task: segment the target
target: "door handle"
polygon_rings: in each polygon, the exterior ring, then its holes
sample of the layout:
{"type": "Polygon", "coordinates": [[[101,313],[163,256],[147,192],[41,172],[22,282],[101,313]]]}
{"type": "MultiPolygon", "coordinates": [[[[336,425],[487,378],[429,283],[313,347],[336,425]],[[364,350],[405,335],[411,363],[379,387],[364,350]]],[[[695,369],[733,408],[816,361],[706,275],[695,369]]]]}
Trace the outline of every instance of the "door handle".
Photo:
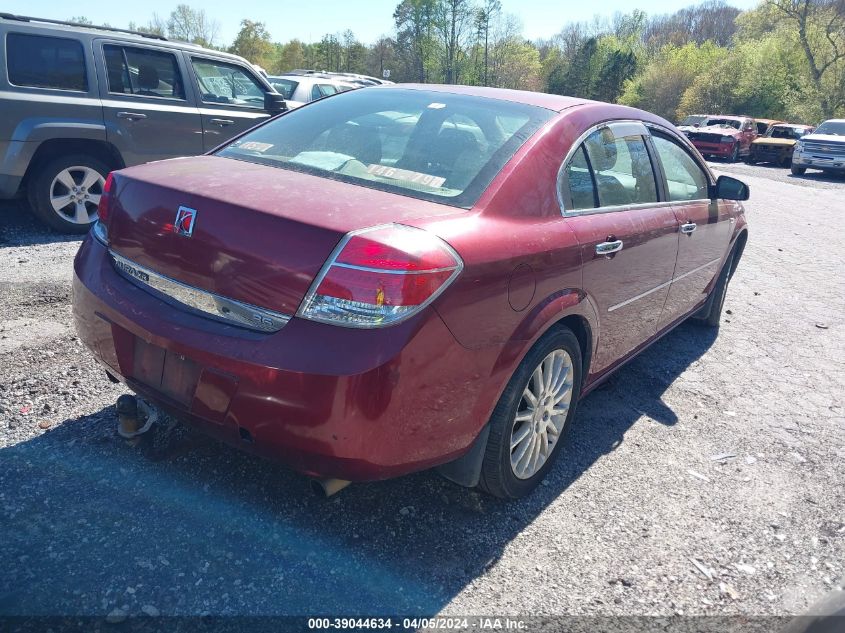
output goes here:
{"type": "Polygon", "coordinates": [[[147,117],[145,114],[132,112],[121,111],[116,114],[117,118],[126,119],[132,121],[146,119],[147,117]]]}
{"type": "Polygon", "coordinates": [[[697,229],[697,223],[688,222],[680,226],[680,231],[685,234],[691,234],[697,229]]]}
{"type": "Polygon", "coordinates": [[[608,241],[597,244],[595,248],[596,255],[609,255],[617,252],[623,249],[623,240],[616,240],[614,241],[608,241]]]}
{"type": "Polygon", "coordinates": [[[234,120],[215,118],[210,120],[210,123],[213,124],[218,125],[222,127],[228,126],[234,124],[234,120]]]}

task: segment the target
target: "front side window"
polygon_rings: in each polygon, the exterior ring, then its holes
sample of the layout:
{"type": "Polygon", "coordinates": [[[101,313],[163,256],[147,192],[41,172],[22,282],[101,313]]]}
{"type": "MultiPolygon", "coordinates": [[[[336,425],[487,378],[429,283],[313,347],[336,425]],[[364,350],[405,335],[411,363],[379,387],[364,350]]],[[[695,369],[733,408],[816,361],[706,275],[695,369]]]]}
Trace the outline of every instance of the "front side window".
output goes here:
{"type": "Polygon", "coordinates": [[[295,81],[283,78],[274,78],[270,77],[269,81],[276,91],[283,95],[286,100],[290,100],[293,99],[293,95],[299,83],[295,81]]]}
{"type": "Polygon", "coordinates": [[[202,59],[192,59],[192,64],[198,80],[202,101],[206,103],[221,104],[259,108],[264,108],[264,90],[258,82],[237,65],[202,59]]]}
{"type": "Polygon", "coordinates": [[[643,138],[638,134],[626,134],[618,137],[609,126],[598,130],[588,137],[584,144],[594,176],[598,194],[599,206],[604,207],[648,203],[657,201],[657,191],[655,177],[643,138]]]}
{"type": "Polygon", "coordinates": [[[8,78],[10,83],[17,86],[43,88],[86,92],[88,89],[86,67],[83,48],[79,41],[66,38],[48,37],[14,33],[9,33],[6,44],[8,78]]]}
{"type": "Polygon", "coordinates": [[[506,101],[419,90],[385,89],[376,91],[354,91],[292,111],[247,134],[218,152],[221,156],[295,170],[466,208],[473,204],[518,148],[544,123],[555,114],[550,110],[506,101]]]}
{"type": "Polygon", "coordinates": [[[103,50],[106,64],[108,89],[110,93],[176,99],[185,99],[184,86],[175,56],[171,53],[143,48],[137,48],[112,45],[104,45],[103,50]]]}
{"type": "Polygon", "coordinates": [[[667,181],[669,200],[674,201],[702,200],[708,198],[708,178],[696,161],[681,147],[673,141],[655,134],[652,138],[654,147],[661,162],[667,181]]]}

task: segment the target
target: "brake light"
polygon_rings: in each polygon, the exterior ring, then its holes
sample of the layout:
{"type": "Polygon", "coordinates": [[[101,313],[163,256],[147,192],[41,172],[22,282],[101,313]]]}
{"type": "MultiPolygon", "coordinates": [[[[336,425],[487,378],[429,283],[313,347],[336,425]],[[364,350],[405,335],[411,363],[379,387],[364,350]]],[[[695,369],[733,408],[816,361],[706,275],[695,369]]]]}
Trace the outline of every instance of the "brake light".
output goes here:
{"type": "Polygon", "coordinates": [[[112,199],[112,194],[114,185],[113,181],[113,177],[110,172],[104,184],[98,205],[98,219],[91,230],[95,238],[105,246],[109,246],[108,229],[107,223],[112,199]]]}
{"type": "Polygon", "coordinates": [[[105,224],[108,223],[110,207],[111,206],[114,183],[113,174],[109,173],[105,181],[100,199],[98,205],[98,219],[105,224]]]}
{"type": "Polygon", "coordinates": [[[457,254],[446,242],[424,230],[402,225],[384,225],[351,232],[345,236],[314,281],[298,312],[298,316],[315,321],[359,328],[377,328],[397,323],[419,312],[445,290],[463,268],[463,262],[457,254]]]}

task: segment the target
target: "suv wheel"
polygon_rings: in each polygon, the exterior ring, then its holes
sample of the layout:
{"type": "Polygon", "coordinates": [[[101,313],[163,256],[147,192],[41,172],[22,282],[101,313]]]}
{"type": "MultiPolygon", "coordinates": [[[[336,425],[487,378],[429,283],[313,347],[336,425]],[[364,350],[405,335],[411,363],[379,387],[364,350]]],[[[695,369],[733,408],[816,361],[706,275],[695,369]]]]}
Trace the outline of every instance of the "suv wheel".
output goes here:
{"type": "Polygon", "coordinates": [[[798,166],[794,163],[792,163],[791,166],[791,173],[794,175],[804,175],[806,171],[806,169],[807,168],[798,166]]]}
{"type": "Polygon", "coordinates": [[[81,155],[66,155],[47,162],[38,167],[35,175],[29,186],[28,194],[31,208],[35,216],[54,229],[64,233],[86,233],[97,219],[97,209],[109,169],[103,162],[89,156],[81,155]]]}
{"type": "Polygon", "coordinates": [[[483,461],[479,488],[497,497],[515,499],[527,495],[540,483],[552,466],[561,449],[574,416],[581,385],[581,355],[578,340],[570,330],[561,327],[544,336],[527,355],[515,372],[499,401],[490,419],[490,431],[483,461]]]}

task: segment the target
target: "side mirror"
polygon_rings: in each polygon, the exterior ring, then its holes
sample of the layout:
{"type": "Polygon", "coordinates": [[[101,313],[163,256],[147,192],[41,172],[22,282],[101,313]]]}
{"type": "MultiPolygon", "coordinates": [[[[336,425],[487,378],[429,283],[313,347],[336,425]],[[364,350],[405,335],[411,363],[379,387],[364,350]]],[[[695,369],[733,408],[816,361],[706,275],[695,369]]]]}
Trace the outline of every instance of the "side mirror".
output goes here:
{"type": "Polygon", "coordinates": [[[718,176],[714,191],[714,198],[721,199],[741,201],[745,201],[749,199],[750,193],[749,187],[740,180],[727,176],[718,176]]]}
{"type": "Polygon", "coordinates": [[[278,114],[287,111],[288,109],[284,96],[280,94],[271,92],[264,92],[264,109],[271,114],[278,114]]]}

